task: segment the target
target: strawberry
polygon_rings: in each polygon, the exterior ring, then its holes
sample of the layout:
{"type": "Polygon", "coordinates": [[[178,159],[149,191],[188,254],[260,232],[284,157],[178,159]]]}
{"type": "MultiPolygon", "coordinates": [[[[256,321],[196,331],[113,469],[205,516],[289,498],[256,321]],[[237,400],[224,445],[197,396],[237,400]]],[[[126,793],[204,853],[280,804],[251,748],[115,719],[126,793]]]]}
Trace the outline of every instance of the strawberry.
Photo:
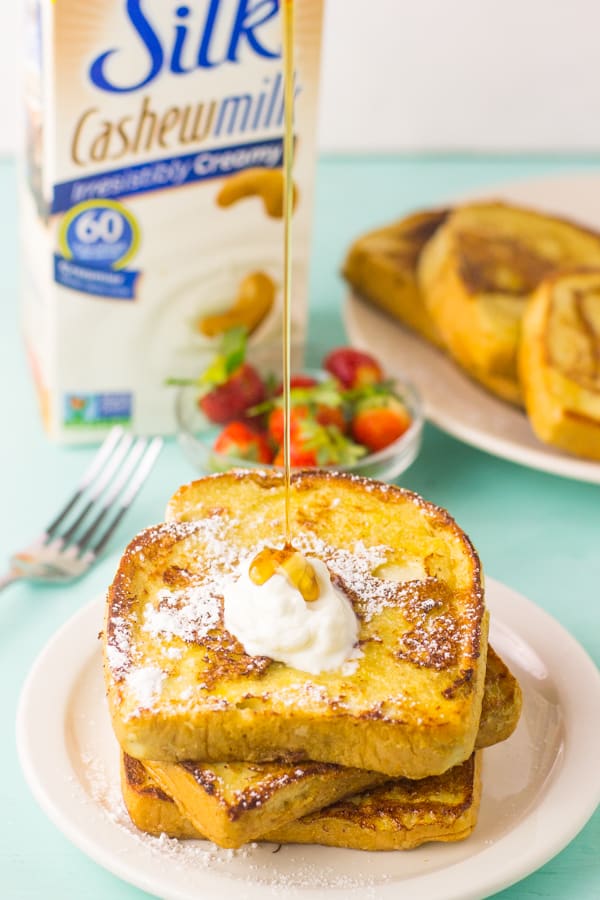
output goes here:
{"type": "Polygon", "coordinates": [[[247,422],[235,420],[226,425],[217,438],[213,446],[214,451],[224,455],[260,463],[272,463],[273,453],[267,437],[264,433],[257,431],[249,426],[247,422]]]}
{"type": "Polygon", "coordinates": [[[199,399],[199,405],[206,417],[212,422],[219,424],[223,424],[239,418],[250,408],[259,404],[265,399],[266,393],[265,385],[258,371],[248,363],[242,363],[224,382],[211,389],[199,399]]]}
{"type": "Polygon", "coordinates": [[[348,347],[342,347],[332,351],[324,358],[323,367],[340,382],[344,388],[356,388],[382,381],[383,373],[379,364],[370,354],[348,347]]]}
{"type": "Polygon", "coordinates": [[[229,330],[222,337],[219,351],[198,378],[169,378],[166,383],[176,386],[193,385],[201,390],[198,405],[206,417],[213,423],[222,424],[241,418],[250,408],[262,403],[267,395],[266,385],[258,371],[251,365],[245,361],[247,340],[246,328],[237,327],[229,330]]]}
{"type": "Polygon", "coordinates": [[[352,420],[351,428],[354,439],[365,447],[371,452],[376,452],[388,446],[404,434],[411,424],[411,418],[404,405],[398,400],[392,396],[377,398],[359,407],[352,420]]]}

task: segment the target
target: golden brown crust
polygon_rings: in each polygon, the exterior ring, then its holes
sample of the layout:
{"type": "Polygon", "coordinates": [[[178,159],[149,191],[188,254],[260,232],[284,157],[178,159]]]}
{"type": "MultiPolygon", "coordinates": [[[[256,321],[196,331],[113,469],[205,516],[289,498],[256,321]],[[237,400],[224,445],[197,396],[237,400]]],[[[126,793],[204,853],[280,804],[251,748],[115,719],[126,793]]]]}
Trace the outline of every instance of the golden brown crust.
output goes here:
{"type": "Polygon", "coordinates": [[[264,658],[248,656],[222,625],[222,599],[218,585],[256,541],[269,541],[282,529],[283,483],[279,474],[252,472],[211,476],[180,489],[169,505],[170,522],[145,531],[127,547],[109,594],[105,648],[107,683],[114,728],[123,747],[134,757],[175,762],[186,759],[267,761],[283,754],[414,778],[446,769],[471,753],[475,742],[484,687],[487,628],[479,561],[472,545],[447,512],[403,489],[359,478],[312,471],[293,476],[293,510],[304,510],[297,532],[302,549],[320,556],[334,577],[345,582],[360,623],[361,657],[354,674],[310,676],[264,658]],[[400,554],[425,560],[429,574],[426,580],[397,584],[375,575],[374,568],[400,554]],[[175,634],[164,634],[164,623],[176,617],[175,634]]]}
{"type": "Polygon", "coordinates": [[[169,795],[162,790],[156,782],[149,778],[147,771],[141,762],[123,753],[122,756],[122,764],[124,768],[124,776],[130,787],[138,793],[147,796],[160,800],[170,800],[169,795]]]}
{"type": "Polygon", "coordinates": [[[143,761],[147,772],[166,794],[173,798],[182,813],[198,831],[222,847],[235,848],[293,820],[367,788],[378,786],[387,780],[385,776],[360,770],[305,762],[296,766],[276,762],[268,764],[224,763],[210,765],[197,763],[175,764],[143,761]]]}
{"type": "Polygon", "coordinates": [[[561,218],[506,204],[489,202],[457,208],[426,246],[420,260],[419,279],[428,310],[452,356],[474,378],[504,399],[522,403],[517,361],[522,321],[526,303],[541,281],[552,273],[576,265],[600,265],[600,234],[561,218]]]}
{"type": "MultiPolygon", "coordinates": [[[[346,799],[264,834],[260,839],[280,843],[315,843],[355,849],[380,850],[410,849],[428,841],[451,841],[465,839],[476,825],[481,789],[481,754],[474,754],[471,758],[443,775],[415,782],[399,779],[381,787],[346,799]]],[[[204,836],[178,808],[174,802],[158,799],[158,795],[140,787],[139,783],[124,777],[122,783],[125,802],[136,825],[143,830],[156,834],[156,821],[168,823],[167,834],[172,837],[194,837],[199,839],[204,836]]],[[[153,784],[152,776],[146,771],[146,787],[153,784]]]]}
{"type": "Polygon", "coordinates": [[[361,236],[351,245],[345,260],[342,273],[348,282],[359,295],[395,318],[434,344],[441,345],[441,338],[428,314],[418,286],[417,277],[418,260],[425,245],[450,214],[449,208],[414,213],[401,220],[361,236]]]}
{"type": "MultiPolygon", "coordinates": [[[[304,761],[301,766],[279,765],[275,763],[263,764],[246,764],[243,768],[254,773],[259,780],[244,784],[235,792],[234,803],[228,802],[226,796],[219,793],[219,779],[215,774],[214,768],[195,762],[185,762],[180,764],[191,776],[194,782],[208,794],[215,796],[226,809],[226,814],[231,821],[236,821],[246,812],[264,806],[282,787],[329,775],[333,772],[342,774],[340,767],[319,763],[304,761]]],[[[228,763],[223,767],[227,769],[228,763]]]]}
{"type": "Polygon", "coordinates": [[[476,753],[466,761],[440,776],[431,776],[420,780],[398,779],[393,782],[332,805],[306,818],[304,822],[329,819],[344,820],[365,829],[374,829],[382,816],[388,819],[393,830],[405,828],[407,817],[424,818],[431,814],[435,805],[435,812],[441,818],[460,817],[473,805],[476,753]]]}
{"type": "Polygon", "coordinates": [[[478,749],[487,747],[508,739],[514,731],[519,721],[522,708],[522,693],[519,683],[507,666],[490,645],[488,647],[486,677],[480,724],[476,745],[478,749]]]}
{"type": "Polygon", "coordinates": [[[157,783],[144,768],[142,764],[121,752],[120,776],[122,796],[128,813],[134,825],[143,832],[156,836],[167,835],[172,838],[183,839],[197,839],[201,837],[191,822],[182,815],[173,800],[159,788],[157,783]]]}
{"type": "MultiPolygon", "coordinates": [[[[176,765],[147,761],[143,763],[123,754],[123,763],[130,792],[136,792],[129,804],[141,809],[136,820],[139,824],[144,807],[140,795],[145,794],[157,802],[148,805],[149,821],[166,821],[174,811],[162,805],[158,802],[174,798],[186,819],[199,832],[225,847],[236,847],[257,837],[274,827],[280,827],[315,809],[321,809],[351,794],[380,786],[386,777],[332,765],[309,762],[293,765],[280,762],[266,764],[236,763],[218,763],[214,764],[187,762],[176,765]]],[[[509,738],[520,715],[521,697],[518,684],[504,663],[489,647],[482,715],[476,744],[479,749],[509,738]]],[[[401,810],[396,796],[395,804],[406,820],[408,815],[416,816],[414,784],[409,783],[412,809],[401,810]]],[[[378,808],[381,814],[392,794],[384,794],[378,808]]],[[[445,776],[446,796],[453,781],[445,776]]],[[[436,809],[440,812],[440,797],[436,796],[436,809]]],[[[349,819],[354,807],[347,803],[349,819]]],[[[421,798],[424,817],[427,803],[421,798]]],[[[181,824],[174,824],[175,830],[181,830],[181,824]]],[[[451,806],[457,807],[456,795],[451,806]]]]}
{"type": "Polygon", "coordinates": [[[535,433],[543,441],[579,456],[600,460],[600,268],[580,267],[567,272],[558,273],[544,281],[530,300],[524,319],[519,361],[528,414],[535,433]]]}
{"type": "Polygon", "coordinates": [[[459,231],[456,235],[456,246],[460,276],[467,291],[473,295],[494,293],[499,292],[514,296],[524,303],[528,293],[534,290],[541,280],[554,269],[552,262],[525,243],[510,235],[494,236],[493,243],[486,234],[459,231]],[[506,280],[505,273],[510,267],[512,277],[506,280]]]}
{"type": "MultiPolygon", "coordinates": [[[[456,665],[460,643],[461,616],[453,614],[448,608],[454,599],[456,607],[468,602],[467,592],[451,592],[444,582],[421,584],[403,602],[403,614],[413,628],[402,636],[397,656],[408,660],[415,665],[442,670],[456,665]],[[443,629],[431,630],[430,609],[438,609],[445,616],[443,629]]],[[[388,505],[396,502],[399,497],[416,504],[431,519],[431,527],[448,529],[463,545],[473,567],[473,585],[477,595],[477,606],[483,611],[483,592],[481,588],[481,566],[476,550],[468,537],[459,527],[448,511],[426,500],[414,492],[394,485],[383,484],[358,476],[323,471],[308,470],[292,474],[292,485],[298,495],[317,492],[326,483],[342,484],[362,490],[373,491],[378,489],[378,500],[388,505]]],[[[245,480],[250,475],[262,489],[270,490],[281,485],[282,477],[274,473],[239,472],[212,476],[211,478],[227,478],[231,476],[245,480]]],[[[185,507],[187,491],[195,492],[195,481],[179,489],[169,503],[167,511],[185,507]]],[[[340,576],[338,580],[352,600],[359,618],[364,616],[361,606],[360,592],[340,576]]],[[[471,654],[473,659],[479,658],[481,630],[479,622],[473,635],[471,654]]],[[[308,528],[315,525],[315,518],[307,516],[301,506],[297,513],[300,528],[308,528]]],[[[189,521],[184,514],[176,521],[189,521]]],[[[465,669],[460,677],[465,680],[465,669]]]]}

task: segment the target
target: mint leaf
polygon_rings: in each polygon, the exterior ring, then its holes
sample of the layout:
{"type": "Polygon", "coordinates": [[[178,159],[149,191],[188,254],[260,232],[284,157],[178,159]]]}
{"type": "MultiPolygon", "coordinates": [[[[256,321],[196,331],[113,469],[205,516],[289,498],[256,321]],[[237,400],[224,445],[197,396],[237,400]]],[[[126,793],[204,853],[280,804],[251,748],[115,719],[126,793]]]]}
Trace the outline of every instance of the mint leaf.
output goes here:
{"type": "Polygon", "coordinates": [[[367,449],[363,446],[356,443],[342,433],[336,425],[328,425],[324,426],[314,420],[308,419],[301,422],[301,442],[304,447],[315,451],[319,465],[352,465],[367,453],[367,449]]]}
{"type": "MultiPolygon", "coordinates": [[[[321,382],[314,386],[293,388],[290,396],[292,405],[323,405],[336,408],[341,406],[343,402],[343,398],[337,383],[334,379],[321,382]]],[[[280,406],[283,402],[282,397],[279,404],[280,406]]]]}
{"type": "Polygon", "coordinates": [[[367,454],[367,448],[356,443],[346,436],[335,426],[326,426],[329,435],[331,451],[334,456],[334,462],[344,465],[352,465],[367,454]]]}
{"type": "Polygon", "coordinates": [[[247,331],[245,327],[239,326],[226,331],[222,338],[219,352],[214,359],[197,380],[198,384],[210,387],[215,387],[225,383],[228,379],[245,361],[247,342],[247,331]]]}
{"type": "MultiPolygon", "coordinates": [[[[313,386],[292,388],[290,395],[291,406],[307,406],[314,411],[320,405],[337,408],[341,407],[344,402],[343,396],[336,381],[332,379],[317,384],[313,386]]],[[[252,416],[270,412],[274,409],[283,407],[283,394],[270,398],[248,410],[252,416]]]]}
{"type": "Polygon", "coordinates": [[[248,335],[247,330],[244,326],[238,326],[229,330],[223,335],[220,353],[225,359],[225,366],[227,374],[231,374],[245,361],[248,335]]]}

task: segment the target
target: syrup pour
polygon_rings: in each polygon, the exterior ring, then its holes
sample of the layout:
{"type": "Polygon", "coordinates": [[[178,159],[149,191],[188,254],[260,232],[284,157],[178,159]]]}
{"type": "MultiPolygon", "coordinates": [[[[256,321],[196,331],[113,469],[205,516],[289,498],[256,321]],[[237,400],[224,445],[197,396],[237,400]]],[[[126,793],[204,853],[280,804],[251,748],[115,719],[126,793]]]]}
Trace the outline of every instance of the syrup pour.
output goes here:
{"type": "Polygon", "coordinates": [[[294,80],[294,0],[284,0],[282,8],[283,12],[284,107],[283,167],[284,171],[284,280],[283,313],[283,401],[284,423],[284,467],[285,489],[285,544],[291,546],[291,518],[290,514],[291,492],[291,425],[290,421],[291,337],[292,241],[293,189],[293,170],[294,80]]]}
{"type": "Polygon", "coordinates": [[[294,0],[282,0],[283,29],[284,99],[284,128],[283,151],[284,195],[283,210],[284,236],[283,323],[283,397],[284,431],[283,438],[285,516],[284,525],[284,549],[266,547],[258,554],[250,565],[249,576],[256,585],[263,585],[276,571],[283,572],[300,592],[307,603],[319,598],[319,589],[316,576],[309,562],[293,547],[291,523],[291,433],[290,421],[291,337],[292,245],[292,222],[294,193],[293,176],[294,132],[294,0]]]}

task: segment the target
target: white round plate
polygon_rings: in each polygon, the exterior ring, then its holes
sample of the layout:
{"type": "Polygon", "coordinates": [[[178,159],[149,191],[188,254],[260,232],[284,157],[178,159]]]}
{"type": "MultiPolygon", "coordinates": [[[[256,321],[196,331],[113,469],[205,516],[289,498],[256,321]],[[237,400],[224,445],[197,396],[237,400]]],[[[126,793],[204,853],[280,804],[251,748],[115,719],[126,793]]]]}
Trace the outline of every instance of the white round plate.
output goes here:
{"type": "MultiPolygon", "coordinates": [[[[420,390],[423,399],[426,417],[439,427],[460,440],[493,454],[534,468],[579,480],[600,483],[600,463],[579,459],[543,444],[536,438],[524,413],[498,399],[471,380],[447,357],[436,348],[418,338],[387,316],[351,294],[345,306],[345,324],[351,342],[362,349],[373,351],[391,374],[407,378],[420,390]]],[[[585,173],[558,176],[497,186],[460,200],[501,199],[564,216],[600,230],[600,175],[585,173]]]]}
{"type": "Polygon", "coordinates": [[[592,661],[569,634],[545,612],[503,585],[489,579],[486,590],[492,615],[491,641],[523,685],[524,707],[521,723],[509,741],[485,752],[482,802],[478,826],[468,840],[454,844],[429,844],[408,853],[370,853],[313,846],[284,846],[275,855],[273,845],[253,845],[238,851],[223,851],[206,842],[183,842],[143,835],[130,824],[119,792],[118,751],[106,708],[97,634],[102,622],[103,602],[100,598],[76,614],[49,643],[37,661],[22,691],[17,723],[18,749],[25,776],[42,809],[73,843],[101,865],[132,884],[167,900],[192,900],[218,896],[225,900],[263,900],[267,896],[285,896],[287,900],[325,900],[328,896],[380,900],[407,895],[413,900],[472,900],[484,897],[526,876],[562,849],[581,829],[600,801],[600,733],[595,712],[600,706],[600,676],[592,661]]]}

